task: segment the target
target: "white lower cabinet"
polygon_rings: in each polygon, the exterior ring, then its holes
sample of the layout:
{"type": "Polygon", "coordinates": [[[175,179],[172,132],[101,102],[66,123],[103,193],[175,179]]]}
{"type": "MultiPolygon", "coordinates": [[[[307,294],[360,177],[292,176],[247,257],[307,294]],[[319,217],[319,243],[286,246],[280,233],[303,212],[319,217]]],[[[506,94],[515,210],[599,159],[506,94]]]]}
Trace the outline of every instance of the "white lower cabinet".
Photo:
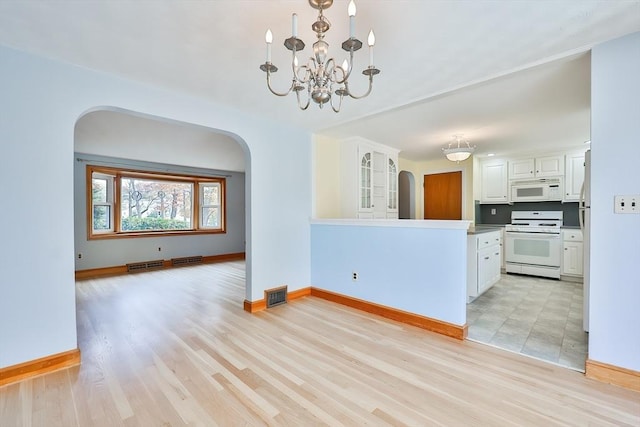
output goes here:
{"type": "Polygon", "coordinates": [[[583,276],[583,236],[581,230],[562,230],[563,242],[562,273],[561,275],[581,277],[583,276]]]}
{"type": "Polygon", "coordinates": [[[501,231],[497,231],[468,235],[467,265],[467,290],[468,302],[472,301],[483,293],[496,283],[500,279],[501,265],[502,260],[501,240],[501,231]]]}
{"type": "Polygon", "coordinates": [[[500,255],[501,261],[501,271],[503,272],[506,270],[504,245],[505,239],[505,229],[503,226],[500,233],[500,243],[501,257],[500,255]]]}

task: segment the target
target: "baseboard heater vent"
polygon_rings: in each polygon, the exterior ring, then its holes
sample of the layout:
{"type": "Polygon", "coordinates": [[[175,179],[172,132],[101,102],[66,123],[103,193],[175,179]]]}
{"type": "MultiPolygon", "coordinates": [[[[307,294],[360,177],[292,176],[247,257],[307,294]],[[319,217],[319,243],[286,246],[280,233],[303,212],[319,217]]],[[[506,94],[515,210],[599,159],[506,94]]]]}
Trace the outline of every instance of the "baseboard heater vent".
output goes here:
{"type": "Polygon", "coordinates": [[[173,267],[191,265],[198,264],[202,264],[203,262],[203,257],[201,256],[189,256],[191,257],[172,258],[171,260],[171,264],[173,267]]]}
{"type": "Polygon", "coordinates": [[[155,270],[163,268],[164,264],[163,260],[154,260],[152,261],[140,262],[136,263],[126,264],[128,273],[133,273],[137,272],[155,270]]]}
{"type": "Polygon", "coordinates": [[[268,308],[282,304],[285,304],[287,301],[287,286],[283,286],[285,287],[276,288],[265,291],[266,308],[268,308]]]}

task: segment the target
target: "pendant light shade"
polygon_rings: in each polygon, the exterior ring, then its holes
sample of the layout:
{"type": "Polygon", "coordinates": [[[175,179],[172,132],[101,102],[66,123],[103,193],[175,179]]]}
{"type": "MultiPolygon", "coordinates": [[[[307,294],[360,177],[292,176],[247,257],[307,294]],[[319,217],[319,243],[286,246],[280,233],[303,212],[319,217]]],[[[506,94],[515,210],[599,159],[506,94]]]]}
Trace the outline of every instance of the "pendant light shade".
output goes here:
{"type": "Polygon", "coordinates": [[[469,158],[474,151],[476,146],[470,146],[468,140],[464,139],[462,134],[454,135],[454,141],[449,143],[447,148],[442,148],[443,152],[448,160],[452,161],[457,162],[463,161],[469,158]]]}

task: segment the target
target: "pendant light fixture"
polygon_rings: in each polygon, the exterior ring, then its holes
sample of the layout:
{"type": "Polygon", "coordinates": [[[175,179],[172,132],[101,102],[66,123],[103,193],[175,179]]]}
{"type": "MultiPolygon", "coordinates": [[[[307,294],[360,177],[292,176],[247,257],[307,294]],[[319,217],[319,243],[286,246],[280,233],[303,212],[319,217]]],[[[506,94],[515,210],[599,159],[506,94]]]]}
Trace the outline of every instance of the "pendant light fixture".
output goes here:
{"type": "Polygon", "coordinates": [[[470,157],[474,150],[475,150],[476,146],[470,146],[470,145],[467,139],[463,138],[463,134],[458,134],[454,135],[453,134],[454,140],[448,143],[448,147],[442,149],[444,153],[448,160],[452,161],[457,162],[463,161],[470,157]]]}

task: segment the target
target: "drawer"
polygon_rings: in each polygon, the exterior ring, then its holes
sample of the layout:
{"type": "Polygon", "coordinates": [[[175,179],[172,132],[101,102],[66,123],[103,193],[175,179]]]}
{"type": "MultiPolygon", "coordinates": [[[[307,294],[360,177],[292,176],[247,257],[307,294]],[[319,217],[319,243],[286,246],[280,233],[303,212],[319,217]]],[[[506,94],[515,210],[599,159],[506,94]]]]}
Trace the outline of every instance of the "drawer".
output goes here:
{"type": "Polygon", "coordinates": [[[476,236],[477,238],[477,249],[479,250],[491,246],[495,245],[500,243],[501,237],[501,231],[496,231],[494,232],[484,233],[476,236]]]}
{"type": "Polygon", "coordinates": [[[581,230],[575,229],[576,230],[572,229],[568,230],[562,230],[562,235],[563,241],[583,241],[583,235],[581,230]]]}

